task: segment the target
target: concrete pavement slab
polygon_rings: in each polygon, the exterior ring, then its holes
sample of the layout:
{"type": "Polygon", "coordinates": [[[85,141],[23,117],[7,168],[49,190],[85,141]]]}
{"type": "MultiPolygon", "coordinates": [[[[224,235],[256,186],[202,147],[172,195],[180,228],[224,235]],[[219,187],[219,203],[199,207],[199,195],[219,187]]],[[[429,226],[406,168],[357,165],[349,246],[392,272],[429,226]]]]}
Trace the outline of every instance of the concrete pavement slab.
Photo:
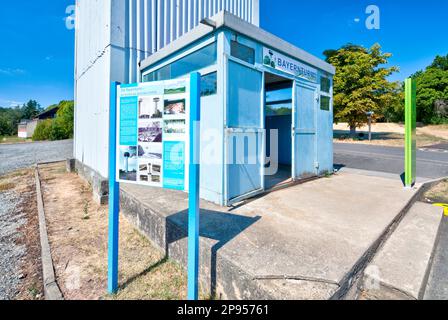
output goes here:
{"type": "MultiPolygon", "coordinates": [[[[205,202],[201,202],[201,267],[203,283],[222,298],[250,299],[330,299],[350,281],[379,240],[409,204],[416,194],[420,185],[413,189],[404,189],[401,180],[346,172],[342,172],[329,178],[324,178],[271,193],[232,210],[205,202]]],[[[131,185],[122,185],[122,207],[127,216],[162,249],[169,251],[169,255],[182,263],[186,263],[186,241],[188,197],[186,193],[131,185]]]]}
{"type": "Polygon", "coordinates": [[[422,299],[427,280],[428,272],[442,216],[442,210],[429,204],[417,202],[413,206],[398,227],[375,257],[364,273],[362,297],[366,299],[422,299]]]}
{"type": "Polygon", "coordinates": [[[424,296],[424,300],[448,300],[448,249],[448,216],[444,216],[442,220],[441,226],[439,230],[439,237],[435,252],[434,254],[432,266],[424,296]]]}

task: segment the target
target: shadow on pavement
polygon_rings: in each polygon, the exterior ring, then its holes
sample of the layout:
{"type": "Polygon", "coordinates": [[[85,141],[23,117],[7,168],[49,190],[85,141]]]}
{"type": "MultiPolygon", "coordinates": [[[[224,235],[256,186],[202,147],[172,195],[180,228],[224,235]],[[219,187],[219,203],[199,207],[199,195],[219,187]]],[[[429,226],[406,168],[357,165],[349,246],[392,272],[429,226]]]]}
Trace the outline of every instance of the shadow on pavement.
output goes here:
{"type": "MultiPolygon", "coordinates": [[[[261,219],[261,217],[248,217],[239,215],[208,210],[201,210],[200,215],[200,237],[211,239],[218,241],[211,247],[210,278],[210,288],[211,296],[215,298],[216,290],[217,260],[217,253],[220,248],[233,239],[246,229],[261,219]]],[[[169,245],[179,240],[187,237],[188,233],[188,210],[184,210],[168,217],[166,223],[166,252],[169,257],[169,245]],[[182,229],[181,233],[178,232],[178,228],[182,229]]]]}

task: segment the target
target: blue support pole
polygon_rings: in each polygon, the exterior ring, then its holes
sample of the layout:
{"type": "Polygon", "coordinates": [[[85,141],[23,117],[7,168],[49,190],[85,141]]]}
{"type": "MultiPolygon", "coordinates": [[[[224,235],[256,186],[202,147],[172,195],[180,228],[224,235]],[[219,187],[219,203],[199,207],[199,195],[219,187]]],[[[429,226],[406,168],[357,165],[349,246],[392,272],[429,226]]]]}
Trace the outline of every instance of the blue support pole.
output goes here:
{"type": "Polygon", "coordinates": [[[116,178],[116,155],[117,123],[117,86],[120,84],[112,81],[110,91],[110,111],[109,134],[109,209],[108,254],[108,292],[112,294],[116,293],[118,288],[118,256],[119,234],[119,184],[116,178]]]}
{"type": "Polygon", "coordinates": [[[201,75],[198,73],[192,73],[190,77],[190,148],[189,171],[189,205],[188,228],[188,300],[198,300],[198,287],[199,265],[199,195],[200,173],[200,166],[199,162],[200,156],[200,87],[201,75]]]}

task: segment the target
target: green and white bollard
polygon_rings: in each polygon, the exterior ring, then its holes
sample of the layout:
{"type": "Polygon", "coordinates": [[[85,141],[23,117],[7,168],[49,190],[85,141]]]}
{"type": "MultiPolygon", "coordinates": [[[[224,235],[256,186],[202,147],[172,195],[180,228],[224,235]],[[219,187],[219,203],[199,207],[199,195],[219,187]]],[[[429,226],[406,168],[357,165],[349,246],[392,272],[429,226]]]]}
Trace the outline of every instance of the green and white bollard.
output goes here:
{"type": "Polygon", "coordinates": [[[410,78],[405,80],[405,180],[405,187],[410,188],[415,184],[416,180],[416,83],[414,79],[410,78]]]}

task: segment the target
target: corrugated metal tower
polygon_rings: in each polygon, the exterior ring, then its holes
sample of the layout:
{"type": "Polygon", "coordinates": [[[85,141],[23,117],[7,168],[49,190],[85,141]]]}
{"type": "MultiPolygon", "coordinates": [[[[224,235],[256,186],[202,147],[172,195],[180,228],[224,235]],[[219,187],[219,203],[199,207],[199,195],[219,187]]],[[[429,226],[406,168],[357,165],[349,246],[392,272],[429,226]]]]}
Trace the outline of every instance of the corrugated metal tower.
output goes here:
{"type": "Polygon", "coordinates": [[[118,81],[123,83],[136,82],[139,77],[138,63],[147,57],[197,26],[203,18],[212,16],[224,10],[236,15],[245,20],[258,26],[259,22],[259,0],[76,0],[75,66],[75,132],[74,157],[88,167],[103,177],[108,177],[109,88],[111,81],[118,81]]]}

